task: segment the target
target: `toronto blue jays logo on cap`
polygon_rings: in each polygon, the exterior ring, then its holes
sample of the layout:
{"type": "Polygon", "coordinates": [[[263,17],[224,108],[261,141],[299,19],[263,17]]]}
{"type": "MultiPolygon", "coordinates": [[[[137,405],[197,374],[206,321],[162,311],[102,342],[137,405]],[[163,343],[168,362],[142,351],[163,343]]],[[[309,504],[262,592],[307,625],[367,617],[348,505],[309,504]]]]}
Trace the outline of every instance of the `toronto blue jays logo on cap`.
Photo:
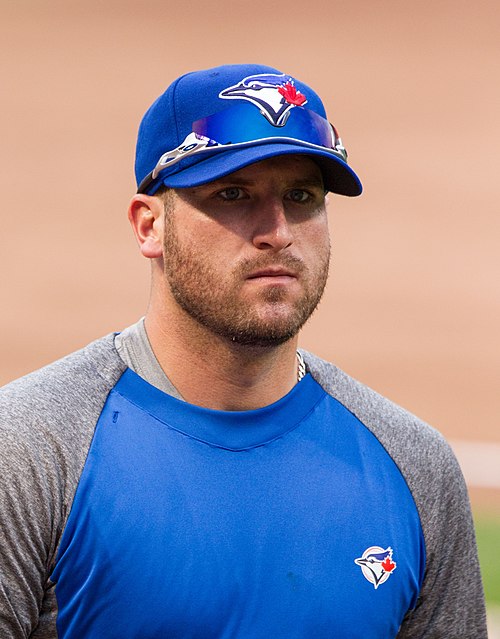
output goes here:
{"type": "Polygon", "coordinates": [[[225,99],[240,99],[248,101],[258,107],[263,115],[275,126],[284,126],[292,109],[297,106],[304,106],[307,102],[306,96],[296,89],[295,82],[291,77],[284,74],[257,74],[246,77],[240,82],[221,91],[219,97],[225,99]]]}
{"type": "Polygon", "coordinates": [[[366,549],[360,558],[354,560],[356,564],[360,566],[364,577],[376,588],[387,580],[396,568],[396,563],[392,559],[393,552],[392,548],[388,547],[384,549],[378,546],[373,546],[366,549]]]}

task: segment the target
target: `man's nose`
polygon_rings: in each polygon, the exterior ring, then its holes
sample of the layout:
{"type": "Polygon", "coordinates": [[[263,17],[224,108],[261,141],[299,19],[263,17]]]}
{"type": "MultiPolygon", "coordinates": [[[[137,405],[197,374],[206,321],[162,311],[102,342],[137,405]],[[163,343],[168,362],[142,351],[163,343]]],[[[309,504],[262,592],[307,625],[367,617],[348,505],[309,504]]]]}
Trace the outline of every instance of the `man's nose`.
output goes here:
{"type": "Polygon", "coordinates": [[[256,215],[256,222],[253,237],[253,243],[255,247],[261,250],[270,250],[279,251],[285,249],[293,243],[293,235],[286,214],[284,203],[280,198],[274,198],[271,200],[267,200],[259,206],[259,211],[256,215]]]}

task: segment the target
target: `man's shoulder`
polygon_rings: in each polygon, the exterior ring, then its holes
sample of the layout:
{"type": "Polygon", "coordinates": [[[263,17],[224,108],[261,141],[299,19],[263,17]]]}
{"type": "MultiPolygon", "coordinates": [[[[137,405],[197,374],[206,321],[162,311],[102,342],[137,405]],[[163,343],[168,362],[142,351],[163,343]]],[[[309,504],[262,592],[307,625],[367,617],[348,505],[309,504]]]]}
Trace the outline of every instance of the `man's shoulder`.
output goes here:
{"type": "Polygon", "coordinates": [[[326,392],[339,402],[353,414],[380,439],[385,439],[385,435],[390,436],[392,440],[399,437],[408,443],[408,437],[421,442],[426,439],[430,446],[433,442],[439,446],[446,443],[441,434],[434,428],[410,412],[349,375],[333,364],[309,352],[303,352],[307,367],[314,379],[323,387],[326,392]]]}
{"type": "MultiPolygon", "coordinates": [[[[470,636],[485,637],[484,604],[472,519],[466,486],[456,458],[448,444],[439,432],[414,415],[348,375],[335,366],[309,353],[303,353],[309,371],[326,392],[353,414],[377,439],[398,467],[412,495],[419,515],[424,537],[426,562],[424,580],[416,609],[406,618],[397,637],[434,636],[448,636],[448,629],[454,637],[470,636]]],[[[389,513],[391,517],[401,513],[389,513]]]]}
{"type": "Polygon", "coordinates": [[[350,376],[334,365],[310,353],[304,352],[304,357],[308,368],[312,375],[328,394],[338,401],[360,421],[377,439],[400,469],[419,507],[432,491],[445,492],[450,485],[454,484],[453,493],[459,486],[465,498],[465,489],[460,468],[452,449],[440,432],[410,412],[350,376]]]}
{"type": "Polygon", "coordinates": [[[126,368],[114,347],[114,335],[112,334],[94,341],[81,349],[7,384],[0,389],[0,428],[7,428],[14,423],[16,428],[29,427],[35,423],[47,423],[58,417],[89,412],[93,413],[102,406],[104,399],[126,368]]]}

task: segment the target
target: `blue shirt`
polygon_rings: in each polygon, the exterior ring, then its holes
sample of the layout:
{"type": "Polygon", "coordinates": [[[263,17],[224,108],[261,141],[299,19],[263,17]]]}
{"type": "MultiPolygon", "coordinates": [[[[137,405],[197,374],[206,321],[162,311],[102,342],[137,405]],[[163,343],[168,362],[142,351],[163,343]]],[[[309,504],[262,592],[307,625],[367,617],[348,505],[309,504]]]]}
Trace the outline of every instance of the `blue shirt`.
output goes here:
{"type": "Polygon", "coordinates": [[[127,369],[111,392],[100,416],[73,502],[51,578],[55,583],[58,608],[57,626],[60,639],[239,638],[265,639],[395,638],[406,612],[415,606],[423,578],[425,559],[424,541],[417,509],[402,474],[379,440],[348,410],[324,390],[309,374],[281,400],[263,409],[241,412],[226,412],[200,408],[169,396],[127,369]]]}

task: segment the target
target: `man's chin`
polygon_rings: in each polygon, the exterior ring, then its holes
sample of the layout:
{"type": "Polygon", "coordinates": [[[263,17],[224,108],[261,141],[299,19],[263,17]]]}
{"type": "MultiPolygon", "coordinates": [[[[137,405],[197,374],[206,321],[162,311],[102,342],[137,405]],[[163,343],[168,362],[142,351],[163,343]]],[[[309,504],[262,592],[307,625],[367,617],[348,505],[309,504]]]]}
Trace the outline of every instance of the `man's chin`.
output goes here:
{"type": "Polygon", "coordinates": [[[291,312],[281,313],[277,313],[275,308],[274,313],[268,314],[253,321],[250,317],[243,323],[229,327],[229,331],[225,331],[231,342],[247,346],[268,347],[278,346],[294,338],[307,320],[308,316],[304,317],[296,312],[291,312]]]}
{"type": "Polygon", "coordinates": [[[297,332],[268,333],[244,331],[246,332],[235,332],[230,338],[231,344],[237,344],[244,347],[267,348],[271,348],[279,346],[287,342],[295,336],[297,332]]]}

